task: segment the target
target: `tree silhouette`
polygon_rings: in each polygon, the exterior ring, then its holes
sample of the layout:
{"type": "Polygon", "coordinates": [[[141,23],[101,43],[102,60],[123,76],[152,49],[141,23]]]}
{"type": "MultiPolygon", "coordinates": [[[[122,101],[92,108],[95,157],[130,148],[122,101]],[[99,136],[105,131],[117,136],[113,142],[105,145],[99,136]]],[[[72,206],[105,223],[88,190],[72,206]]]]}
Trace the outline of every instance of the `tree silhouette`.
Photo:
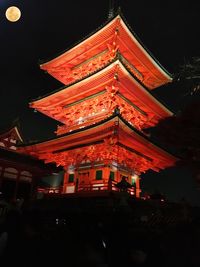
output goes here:
{"type": "Polygon", "coordinates": [[[168,148],[176,154],[181,160],[176,164],[181,165],[186,165],[190,167],[193,172],[199,187],[200,187],[200,101],[199,97],[200,93],[200,58],[193,58],[190,63],[184,64],[186,65],[180,67],[180,71],[175,76],[175,82],[180,82],[184,86],[188,86],[188,95],[192,95],[192,101],[181,111],[177,114],[173,116],[160,121],[153,132],[153,135],[162,142],[164,146],[168,148]]]}
{"type": "Polygon", "coordinates": [[[180,66],[179,71],[175,74],[174,79],[174,81],[181,83],[182,83],[183,86],[186,87],[188,94],[192,95],[200,92],[200,57],[193,57],[192,59],[180,66]]]}

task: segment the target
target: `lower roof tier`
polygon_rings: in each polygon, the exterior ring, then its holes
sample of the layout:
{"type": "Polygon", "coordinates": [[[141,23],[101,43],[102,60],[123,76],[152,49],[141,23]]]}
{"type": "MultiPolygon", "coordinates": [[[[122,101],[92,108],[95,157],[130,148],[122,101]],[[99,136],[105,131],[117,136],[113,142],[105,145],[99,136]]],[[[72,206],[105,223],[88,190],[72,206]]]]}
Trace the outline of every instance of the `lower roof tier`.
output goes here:
{"type": "Polygon", "coordinates": [[[147,138],[129,124],[119,115],[113,115],[113,116],[95,125],[89,126],[83,129],[76,130],[70,133],[65,134],[58,137],[37,143],[34,143],[20,146],[19,149],[22,153],[29,154],[45,161],[46,163],[53,162],[59,165],[66,167],[70,165],[75,165],[77,166],[86,161],[93,162],[103,162],[106,164],[111,164],[115,162],[120,165],[130,169],[134,172],[139,173],[145,172],[150,169],[157,171],[175,165],[177,158],[176,158],[164,150],[155,145],[147,138]]]}
{"type": "Polygon", "coordinates": [[[108,115],[111,115],[117,105],[121,111],[126,107],[125,111],[127,114],[126,118],[128,121],[128,117],[135,117],[137,121],[139,116],[141,121],[140,125],[138,125],[134,121],[130,122],[137,128],[143,128],[154,125],[161,119],[172,115],[173,113],[162,104],[130,73],[128,69],[120,59],[116,57],[116,60],[108,65],[108,66],[88,77],[72,85],[65,87],[60,90],[53,93],[31,103],[29,105],[48,116],[53,118],[68,126],[74,123],[75,121],[80,122],[83,117],[90,117],[100,112],[99,108],[103,107],[101,111],[107,110],[108,115]],[[138,114],[136,117],[133,113],[138,114]],[[129,104],[130,108],[127,108],[129,104]]]}

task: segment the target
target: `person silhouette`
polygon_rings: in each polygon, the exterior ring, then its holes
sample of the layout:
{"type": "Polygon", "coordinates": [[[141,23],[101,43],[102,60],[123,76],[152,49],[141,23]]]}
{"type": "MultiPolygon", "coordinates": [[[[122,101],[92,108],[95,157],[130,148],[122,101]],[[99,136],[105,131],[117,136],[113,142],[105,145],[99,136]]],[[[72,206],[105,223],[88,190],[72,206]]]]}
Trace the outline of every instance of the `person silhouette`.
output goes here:
{"type": "Polygon", "coordinates": [[[127,177],[126,176],[122,176],[121,181],[120,182],[116,184],[116,186],[120,191],[127,192],[128,188],[130,188],[133,186],[127,181],[127,177]]]}

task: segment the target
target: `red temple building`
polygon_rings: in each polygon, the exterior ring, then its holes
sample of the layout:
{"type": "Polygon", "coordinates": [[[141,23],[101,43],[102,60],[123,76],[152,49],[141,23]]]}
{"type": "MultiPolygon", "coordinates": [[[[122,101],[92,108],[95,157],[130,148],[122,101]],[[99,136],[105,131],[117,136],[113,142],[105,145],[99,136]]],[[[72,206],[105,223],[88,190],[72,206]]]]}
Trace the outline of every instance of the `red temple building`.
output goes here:
{"type": "Polygon", "coordinates": [[[172,115],[171,111],[157,100],[150,91],[172,81],[172,77],[166,71],[142,44],[127,24],[122,16],[118,15],[108,21],[100,28],[75,46],[41,65],[41,69],[45,71],[64,84],[62,88],[32,102],[30,106],[40,112],[58,121],[62,126],[58,125],[55,138],[35,143],[26,144],[20,147],[21,152],[43,160],[47,163],[51,162],[64,167],[65,173],[62,193],[89,192],[118,190],[117,184],[125,177],[128,183],[134,186],[129,189],[130,193],[139,198],[140,192],[139,175],[149,170],[159,171],[174,165],[177,159],[166,151],[151,142],[143,129],[157,125],[158,121],[172,115]]]}
{"type": "Polygon", "coordinates": [[[46,165],[41,161],[30,156],[19,153],[17,144],[23,143],[23,140],[18,122],[14,122],[13,124],[0,132],[0,194],[3,194],[3,197],[9,200],[15,200],[18,198],[22,198],[26,199],[31,198],[34,193],[36,184],[38,179],[45,176],[49,175],[58,169],[54,166],[46,165]]]}

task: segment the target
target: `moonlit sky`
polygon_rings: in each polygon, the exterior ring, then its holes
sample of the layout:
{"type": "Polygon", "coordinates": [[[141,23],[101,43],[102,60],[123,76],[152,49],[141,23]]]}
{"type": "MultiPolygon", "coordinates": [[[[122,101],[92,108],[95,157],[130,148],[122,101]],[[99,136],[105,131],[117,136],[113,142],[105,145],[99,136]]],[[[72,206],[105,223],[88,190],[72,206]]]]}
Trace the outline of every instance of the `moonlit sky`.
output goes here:
{"type": "MultiPolygon", "coordinates": [[[[0,127],[2,128],[11,123],[14,119],[19,118],[23,135],[25,140],[39,140],[51,137],[56,128],[57,122],[39,113],[35,113],[28,107],[28,103],[36,98],[59,88],[62,84],[39,69],[39,60],[44,60],[54,56],[72,45],[93,31],[107,20],[109,0],[89,1],[44,0],[12,1],[0,0],[0,68],[1,84],[0,95],[1,99],[0,112],[0,127]],[[13,5],[19,7],[22,13],[19,21],[15,23],[8,22],[5,16],[6,9],[13,5]]],[[[180,64],[194,56],[199,56],[200,38],[199,16],[200,8],[200,1],[147,1],[117,0],[126,19],[133,30],[162,65],[172,74],[176,72],[180,64]]],[[[200,193],[195,188],[194,182],[188,170],[179,170],[175,169],[167,170],[157,174],[150,172],[144,176],[142,184],[143,188],[148,191],[159,190],[168,196],[172,200],[178,200],[183,197],[194,203],[200,203],[200,193]]],[[[155,90],[153,94],[173,110],[177,111],[185,105],[190,99],[185,93],[185,89],[172,84],[155,90]]]]}

